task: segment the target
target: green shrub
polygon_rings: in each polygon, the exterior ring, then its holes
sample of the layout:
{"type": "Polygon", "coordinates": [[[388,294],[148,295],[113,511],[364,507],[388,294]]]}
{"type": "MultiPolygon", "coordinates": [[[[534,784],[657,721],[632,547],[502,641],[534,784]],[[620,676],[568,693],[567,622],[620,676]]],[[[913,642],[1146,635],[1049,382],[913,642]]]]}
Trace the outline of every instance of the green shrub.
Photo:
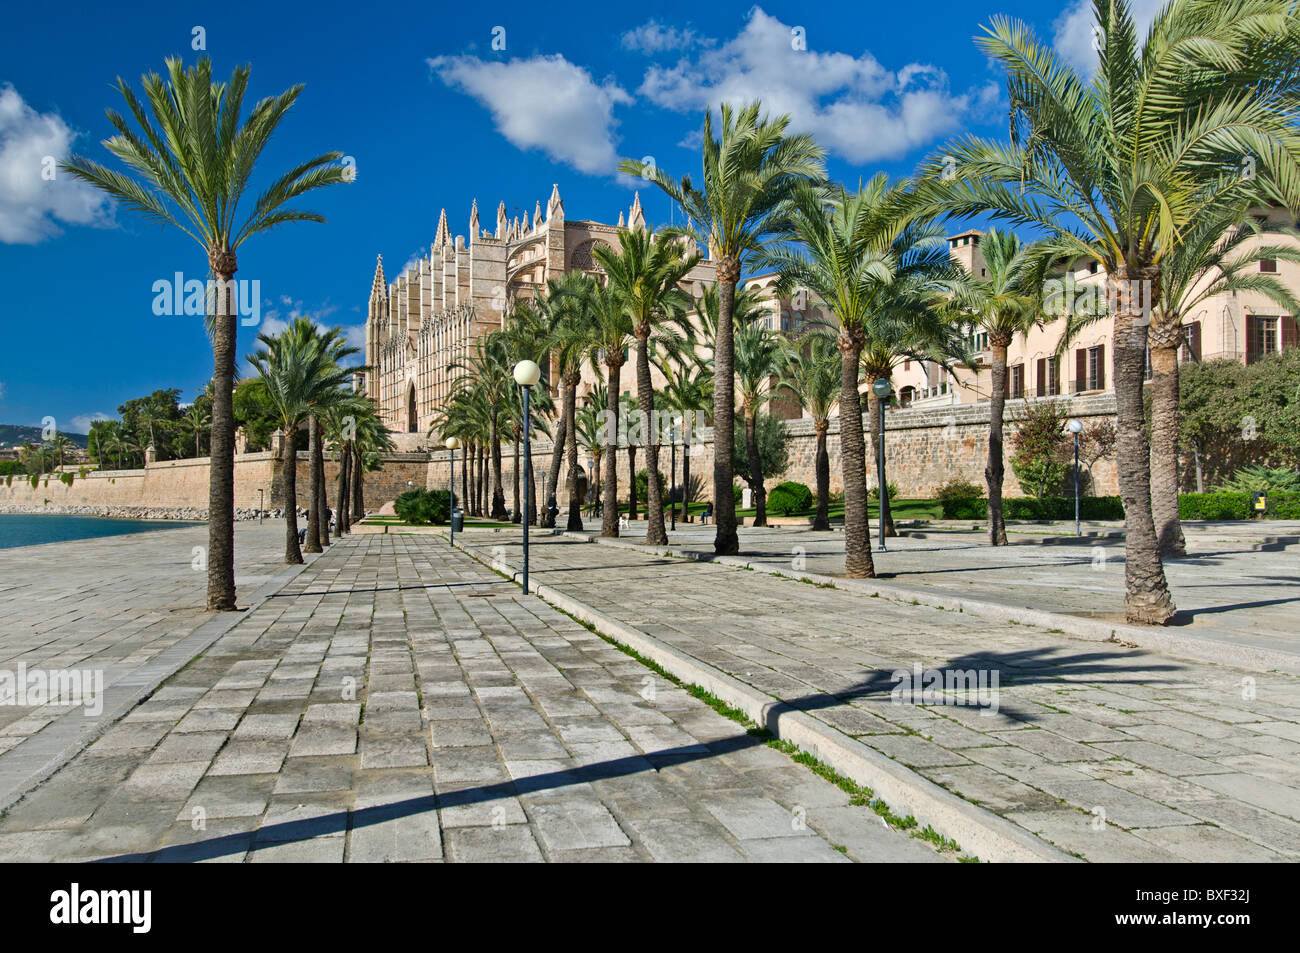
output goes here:
{"type": "Polygon", "coordinates": [[[1036,498],[1045,499],[1054,492],[1059,492],[1072,466],[1072,443],[1064,433],[1068,415],[1056,402],[1028,402],[1024,408],[1016,429],[1010,438],[1011,452],[1010,464],[1022,488],[1036,498]]]}
{"type": "Polygon", "coordinates": [[[941,504],[943,519],[982,519],[987,517],[987,501],[982,499],[983,491],[980,487],[963,478],[955,477],[940,487],[936,494],[936,500],[941,504]]]}
{"type": "Polygon", "coordinates": [[[793,481],[787,481],[779,484],[770,491],[767,498],[767,507],[769,511],[785,516],[806,512],[811,509],[814,497],[812,491],[804,484],[793,481]]]}
{"type": "MultiPolygon", "coordinates": [[[[638,501],[644,505],[648,500],[648,469],[640,469],[636,475],[636,492],[638,501]]],[[[669,502],[670,487],[668,479],[663,472],[659,470],[659,479],[661,490],[661,497],[665,503],[669,502]]]]}
{"type": "Polygon", "coordinates": [[[1274,469],[1260,465],[1241,467],[1234,474],[1232,479],[1215,488],[1216,493],[1241,493],[1250,494],[1256,491],[1264,491],[1271,494],[1278,492],[1300,493],[1300,473],[1289,469],[1282,468],[1274,469]]]}
{"type": "Polygon", "coordinates": [[[1269,494],[1267,515],[1272,518],[1293,520],[1300,519],[1300,492],[1278,492],[1269,494]]]}
{"type": "Polygon", "coordinates": [[[394,511],[404,522],[413,525],[440,525],[448,522],[450,496],[447,490],[429,490],[417,488],[399,495],[394,502],[394,511]]]}
{"type": "Polygon", "coordinates": [[[1245,493],[1191,493],[1179,495],[1179,518],[1186,520],[1242,520],[1249,519],[1251,515],[1251,496],[1245,493]]]}
{"type": "MultiPolygon", "coordinates": [[[[892,481],[887,481],[886,488],[889,502],[891,503],[898,498],[899,492],[897,484],[892,481]]],[[[868,490],[868,503],[872,506],[879,506],[878,489],[873,486],[868,490]]]]}
{"type": "Polygon", "coordinates": [[[743,490],[741,486],[737,484],[733,484],[733,497],[736,507],[740,507],[743,497],[743,490]]]}
{"type": "MultiPolygon", "coordinates": [[[[1003,515],[1005,519],[1062,521],[1072,520],[1075,514],[1074,496],[1066,497],[1020,498],[1006,498],[1003,502],[1003,515]]],[[[1081,519],[1094,520],[1124,520],[1124,512],[1121,499],[1116,496],[1102,497],[1081,497],[1079,501],[1079,514],[1081,519]]]]}

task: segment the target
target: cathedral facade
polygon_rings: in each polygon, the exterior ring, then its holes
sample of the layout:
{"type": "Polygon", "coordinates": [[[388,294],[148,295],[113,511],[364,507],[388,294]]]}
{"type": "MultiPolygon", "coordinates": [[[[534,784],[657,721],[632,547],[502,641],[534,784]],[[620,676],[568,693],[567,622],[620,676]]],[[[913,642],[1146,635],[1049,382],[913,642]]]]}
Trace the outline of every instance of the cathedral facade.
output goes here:
{"type": "MultiPolygon", "coordinates": [[[[444,208],[429,253],[388,283],[380,255],[370,291],[365,336],[366,375],[358,383],[376,403],[400,450],[422,449],[430,444],[428,432],[437,410],[450,398],[461,372],[458,368],[478,338],[502,327],[513,301],[539,296],[548,280],[570,271],[601,273],[592,253],[599,244],[617,249],[620,228],[644,229],[648,226],[637,194],[626,217],[620,212],[616,225],[584,220],[567,220],[558,186],[554,186],[544,210],[539,201],[532,215],[508,219],[504,201],[497,208],[495,230],[482,229],[476,199],[471,208],[467,237],[450,233],[444,208]]],[[[716,266],[704,260],[691,272],[689,285],[715,280],[716,266]]]]}

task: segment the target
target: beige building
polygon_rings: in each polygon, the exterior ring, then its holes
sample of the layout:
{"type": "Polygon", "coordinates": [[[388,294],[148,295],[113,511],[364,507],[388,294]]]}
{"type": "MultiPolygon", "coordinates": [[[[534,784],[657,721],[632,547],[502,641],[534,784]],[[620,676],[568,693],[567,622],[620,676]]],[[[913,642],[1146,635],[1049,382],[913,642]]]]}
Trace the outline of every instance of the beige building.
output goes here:
{"type": "MultiPolygon", "coordinates": [[[[1007,395],[1013,400],[1063,395],[1092,395],[1113,392],[1112,321],[1105,316],[1083,330],[1059,357],[1057,353],[1066,322],[1063,314],[1014,339],[1008,351],[1007,395]]],[[[1259,292],[1218,294],[1201,302],[1183,320],[1186,342],[1180,350],[1180,363],[1227,358],[1250,364],[1271,353],[1298,346],[1296,319],[1259,292]]],[[[975,370],[959,367],[950,371],[933,362],[903,360],[894,370],[893,383],[901,405],[927,409],[988,402],[991,388],[991,356],[986,333],[973,329],[967,339],[975,359],[975,370]]],[[[1061,302],[1074,301],[1076,306],[1105,308],[1105,275],[1094,263],[1083,262],[1055,279],[1061,302]]],[[[836,323],[818,301],[800,308],[788,298],[778,298],[772,291],[769,327],[795,333],[809,321],[836,323]]],[[[948,237],[951,257],[977,278],[988,276],[980,244],[983,231],[970,230],[948,237]]],[[[1265,260],[1254,266],[1264,273],[1275,273],[1300,297],[1300,266],[1285,261],[1265,260]]],[[[769,290],[776,276],[764,273],[749,280],[769,290]]],[[[1272,221],[1286,223],[1293,221],[1284,209],[1266,213],[1272,221]]]]}
{"type": "MultiPolygon", "coordinates": [[[[572,271],[601,274],[592,252],[598,245],[617,248],[620,228],[648,228],[638,194],[614,225],[588,220],[567,220],[557,184],[544,207],[538,202],[532,217],[508,219],[504,201],[498,205],[494,231],[481,228],[476,199],[470,211],[468,238],[450,233],[444,208],[429,252],[390,283],[386,280],[381,255],[372,281],[366,323],[366,364],[374,370],[358,383],[375,402],[401,450],[426,448],[435,412],[449,398],[461,373],[456,367],[479,337],[501,327],[513,301],[537,296],[548,280],[572,271]]],[[[698,294],[699,286],[716,280],[716,264],[703,259],[682,285],[689,293],[698,294]]],[[[585,379],[584,393],[594,381],[585,379]]]]}

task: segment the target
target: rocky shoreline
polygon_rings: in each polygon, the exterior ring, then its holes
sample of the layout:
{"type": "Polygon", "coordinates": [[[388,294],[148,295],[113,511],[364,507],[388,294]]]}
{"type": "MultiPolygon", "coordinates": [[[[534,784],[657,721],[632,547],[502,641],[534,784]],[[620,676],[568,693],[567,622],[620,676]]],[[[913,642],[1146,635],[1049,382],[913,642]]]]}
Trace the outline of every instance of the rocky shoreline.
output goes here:
{"type": "MultiPolygon", "coordinates": [[[[107,517],[125,519],[172,521],[207,521],[208,508],[160,507],[109,505],[66,505],[0,504],[0,514],[36,514],[107,517]]],[[[235,521],[257,520],[259,514],[256,509],[239,508],[235,510],[235,521]]]]}

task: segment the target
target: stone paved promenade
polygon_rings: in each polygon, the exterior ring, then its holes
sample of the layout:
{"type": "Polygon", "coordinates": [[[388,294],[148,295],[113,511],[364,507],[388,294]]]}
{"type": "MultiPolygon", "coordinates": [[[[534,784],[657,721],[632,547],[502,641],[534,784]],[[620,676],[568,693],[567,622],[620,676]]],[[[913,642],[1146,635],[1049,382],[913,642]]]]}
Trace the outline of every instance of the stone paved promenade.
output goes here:
{"type": "MultiPolygon", "coordinates": [[[[1218,664],[1191,662],[1119,645],[1070,639],[1059,633],[801,583],[764,574],[554,536],[537,539],[532,551],[533,578],[823,720],[938,784],[1091,861],[1275,860],[1300,858],[1300,677],[1254,673],[1218,664]],[[894,704],[892,671],[922,669],[997,671],[1000,679],[1000,707],[996,716],[955,705],[894,704]]],[[[516,534],[474,531],[463,538],[486,558],[520,564],[516,534]]],[[[943,553],[925,556],[934,572],[942,570],[943,553]]]]}
{"type": "MultiPolygon", "coordinates": [[[[193,652],[174,659],[179,644],[201,626],[220,621],[203,610],[207,574],[195,565],[195,547],[207,548],[207,529],[204,525],[167,528],[145,533],[0,549],[0,669],[16,674],[22,664],[28,671],[85,670],[101,672],[107,705],[119,699],[129,703],[129,694],[167,675],[193,656],[193,652]]],[[[48,770],[50,763],[113,712],[93,716],[82,706],[0,704],[0,808],[48,770]]],[[[246,605],[256,591],[283,572],[283,524],[236,524],[236,580],[241,605],[246,605]]]]}
{"type": "MultiPolygon", "coordinates": [[[[417,861],[644,860],[731,861],[931,861],[952,859],[893,829],[844,794],[549,606],[432,536],[354,536],[337,543],[0,820],[0,857],[9,860],[417,861]]],[[[118,550],[116,583],[143,599],[151,572],[137,556],[118,550]]],[[[81,572],[92,575],[97,559],[87,555],[81,572]]],[[[58,583],[75,593],[79,576],[58,583]]]]}
{"type": "MultiPolygon", "coordinates": [[[[1036,526],[1028,524],[1009,527],[1012,546],[990,547],[985,533],[924,527],[887,542],[888,552],[873,554],[880,580],[925,591],[1112,622],[1123,622],[1124,571],[1123,538],[1071,538],[1073,525],[1036,526]]],[[[1236,645],[1251,646],[1300,656],[1300,525],[1294,522],[1270,521],[1244,524],[1187,524],[1188,557],[1166,561],[1166,571],[1180,612],[1169,632],[1236,645]]],[[[799,555],[804,571],[829,575],[843,574],[843,532],[818,533],[792,527],[776,529],[741,529],[745,558],[787,573],[794,573],[793,560],[799,555]]],[[[676,547],[712,553],[713,527],[680,525],[669,541],[676,547]]],[[[628,538],[644,538],[644,521],[632,524],[628,538]]],[[[1118,533],[1114,527],[1093,526],[1093,532],[1118,533]]],[[[588,528],[599,532],[599,522],[588,521],[588,528]]]]}

